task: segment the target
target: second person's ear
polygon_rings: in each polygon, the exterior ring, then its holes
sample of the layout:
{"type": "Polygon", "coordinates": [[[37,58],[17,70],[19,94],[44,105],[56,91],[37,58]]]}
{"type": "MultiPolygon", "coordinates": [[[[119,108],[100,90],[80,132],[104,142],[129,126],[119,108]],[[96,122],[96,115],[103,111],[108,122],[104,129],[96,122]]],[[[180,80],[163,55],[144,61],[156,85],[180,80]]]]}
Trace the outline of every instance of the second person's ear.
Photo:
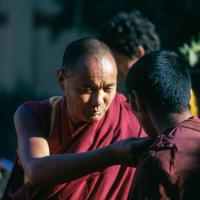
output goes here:
{"type": "Polygon", "coordinates": [[[66,78],[64,70],[60,68],[58,68],[57,71],[57,78],[59,86],[63,91],[64,89],[64,82],[66,78]]]}

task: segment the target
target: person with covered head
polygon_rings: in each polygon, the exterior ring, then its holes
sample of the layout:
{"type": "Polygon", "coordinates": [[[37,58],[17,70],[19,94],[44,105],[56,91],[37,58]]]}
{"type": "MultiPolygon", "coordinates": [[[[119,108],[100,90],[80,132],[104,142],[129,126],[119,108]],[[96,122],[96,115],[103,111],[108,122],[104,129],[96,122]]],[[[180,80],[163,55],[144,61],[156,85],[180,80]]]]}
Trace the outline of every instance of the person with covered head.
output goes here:
{"type": "Polygon", "coordinates": [[[184,62],[175,52],[167,51],[154,51],[156,52],[147,53],[134,64],[128,73],[126,84],[128,89],[129,97],[133,111],[146,132],[152,137],[156,138],[155,142],[149,147],[148,152],[143,154],[140,158],[135,177],[130,193],[129,199],[133,199],[142,200],[151,199],[155,200],[160,199],[172,200],[177,199],[186,199],[191,200],[196,199],[200,199],[200,190],[199,192],[200,177],[200,118],[193,117],[189,109],[190,92],[191,88],[191,82],[188,69],[184,62]]]}
{"type": "Polygon", "coordinates": [[[73,200],[102,199],[127,199],[129,190],[134,176],[135,168],[127,166],[134,166],[141,153],[149,145],[150,141],[148,138],[142,138],[145,134],[123,95],[116,93],[117,73],[117,69],[115,61],[109,48],[102,42],[96,39],[90,38],[83,38],[70,43],[66,49],[64,54],[62,67],[57,70],[58,81],[60,86],[64,93],[64,97],[53,97],[42,102],[36,102],[32,101],[22,104],[15,113],[14,120],[18,138],[18,151],[20,163],[23,167],[26,178],[25,183],[20,187],[10,188],[13,199],[69,199],[73,200]]]}
{"type": "Polygon", "coordinates": [[[111,49],[115,58],[117,64],[118,72],[118,83],[117,90],[122,93],[126,95],[125,83],[125,79],[129,69],[138,59],[146,53],[160,49],[160,40],[155,28],[154,24],[150,21],[137,10],[133,10],[133,11],[129,13],[123,12],[118,13],[110,20],[106,23],[102,30],[99,34],[99,38],[107,44],[111,49]]]}

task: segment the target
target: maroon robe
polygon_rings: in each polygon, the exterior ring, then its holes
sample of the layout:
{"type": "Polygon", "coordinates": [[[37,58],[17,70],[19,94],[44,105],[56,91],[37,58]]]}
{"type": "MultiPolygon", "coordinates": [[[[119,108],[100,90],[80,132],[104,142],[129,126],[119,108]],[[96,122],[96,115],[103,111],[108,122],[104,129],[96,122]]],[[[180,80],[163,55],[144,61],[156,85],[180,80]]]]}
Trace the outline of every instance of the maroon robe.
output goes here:
{"type": "MultiPolygon", "coordinates": [[[[54,123],[52,131],[50,135],[48,135],[50,128],[50,122],[51,106],[49,101],[41,102],[29,102],[24,105],[29,107],[38,120],[41,127],[47,134],[48,141],[51,155],[52,154],[77,153],[84,152],[104,147],[108,145],[127,138],[134,137],[141,137],[146,135],[128,105],[124,96],[117,94],[103,119],[97,122],[86,124],[76,129],[73,128],[70,120],[69,120],[65,98],[62,98],[57,105],[56,110],[54,123]]],[[[72,181],[52,186],[48,186],[44,188],[38,188],[27,183],[20,188],[13,196],[17,199],[56,199],[62,200],[66,199],[75,200],[102,200],[106,199],[111,200],[127,200],[128,194],[133,178],[135,169],[133,168],[123,166],[115,165],[72,181]]]]}
{"type": "Polygon", "coordinates": [[[149,149],[148,153],[144,154],[139,162],[139,166],[137,168],[135,177],[133,185],[130,194],[129,199],[134,200],[159,200],[157,199],[166,200],[183,200],[195,200],[200,199],[200,119],[196,117],[192,118],[194,119],[189,119],[180,123],[175,126],[168,129],[163,133],[149,149]]]}

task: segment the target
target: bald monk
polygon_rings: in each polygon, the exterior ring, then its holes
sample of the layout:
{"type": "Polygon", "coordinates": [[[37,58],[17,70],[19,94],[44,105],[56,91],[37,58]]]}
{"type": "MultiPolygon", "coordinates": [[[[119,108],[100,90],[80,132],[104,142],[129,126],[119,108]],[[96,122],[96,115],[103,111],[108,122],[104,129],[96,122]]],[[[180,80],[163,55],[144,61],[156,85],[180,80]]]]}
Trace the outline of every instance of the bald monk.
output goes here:
{"type": "Polygon", "coordinates": [[[140,138],[146,135],[126,102],[125,97],[120,94],[116,93],[117,73],[117,69],[115,61],[110,50],[104,43],[92,38],[84,38],[72,42],[66,49],[64,54],[62,67],[58,68],[57,75],[59,84],[64,93],[63,97],[52,97],[42,102],[26,102],[18,108],[15,114],[14,119],[18,140],[18,148],[19,159],[24,171],[26,181],[21,186],[10,188],[10,195],[12,199],[56,199],[85,200],[89,199],[102,200],[107,199],[111,200],[122,199],[127,199],[129,190],[134,177],[135,168],[128,166],[135,166],[140,155],[146,148],[149,144],[149,139],[144,138],[140,138]]]}

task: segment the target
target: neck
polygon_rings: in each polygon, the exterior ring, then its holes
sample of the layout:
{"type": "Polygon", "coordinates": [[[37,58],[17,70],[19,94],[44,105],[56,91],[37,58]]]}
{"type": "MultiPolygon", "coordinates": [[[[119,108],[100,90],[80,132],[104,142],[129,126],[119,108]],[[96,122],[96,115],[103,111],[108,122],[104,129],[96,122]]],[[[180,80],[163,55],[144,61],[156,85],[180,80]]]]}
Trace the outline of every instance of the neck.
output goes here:
{"type": "Polygon", "coordinates": [[[154,124],[155,129],[157,133],[157,135],[161,135],[165,130],[173,126],[186,120],[192,116],[191,112],[188,110],[189,111],[185,111],[178,113],[170,113],[163,115],[158,114],[154,114],[153,122],[154,124]]]}

